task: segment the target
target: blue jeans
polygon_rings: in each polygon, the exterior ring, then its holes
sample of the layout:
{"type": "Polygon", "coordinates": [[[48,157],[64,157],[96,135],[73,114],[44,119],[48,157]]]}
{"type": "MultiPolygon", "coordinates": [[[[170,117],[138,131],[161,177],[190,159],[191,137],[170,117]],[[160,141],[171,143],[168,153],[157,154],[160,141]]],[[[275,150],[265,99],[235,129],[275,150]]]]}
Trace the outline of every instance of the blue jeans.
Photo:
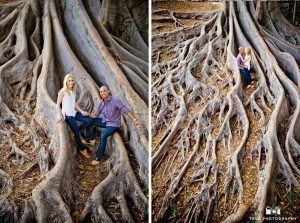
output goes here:
{"type": "Polygon", "coordinates": [[[86,136],[87,140],[92,140],[94,139],[93,126],[94,125],[95,125],[101,128],[106,128],[106,123],[102,121],[102,118],[92,118],[92,119],[88,126],[87,125],[87,129],[86,136]]]}
{"type": "Polygon", "coordinates": [[[108,126],[101,132],[100,137],[100,143],[97,149],[96,154],[96,160],[100,160],[104,155],[107,142],[107,138],[111,135],[119,129],[117,127],[109,126],[108,126]]]}
{"type": "Polygon", "coordinates": [[[245,84],[246,84],[246,86],[250,84],[252,80],[250,73],[250,72],[251,71],[246,68],[242,69],[239,69],[245,84]]]}
{"type": "MultiPolygon", "coordinates": [[[[102,118],[93,118],[91,125],[92,124],[105,129],[102,132],[101,130],[100,139],[100,143],[97,149],[96,154],[96,160],[100,160],[104,155],[107,142],[107,138],[119,129],[116,127],[110,126],[106,126],[106,123],[102,121],[102,118]]],[[[94,138],[93,131],[93,127],[91,126],[90,125],[87,129],[87,138],[88,140],[92,140],[94,138]]]]}
{"type": "Polygon", "coordinates": [[[85,147],[81,141],[80,136],[81,127],[82,128],[88,126],[89,126],[93,119],[88,116],[83,116],[80,112],[76,112],[75,118],[74,116],[66,116],[65,119],[66,122],[71,129],[74,134],[77,147],[79,150],[83,150],[86,149],[86,145],[85,147]],[[82,122],[80,126],[78,128],[77,121],[82,122]]]}

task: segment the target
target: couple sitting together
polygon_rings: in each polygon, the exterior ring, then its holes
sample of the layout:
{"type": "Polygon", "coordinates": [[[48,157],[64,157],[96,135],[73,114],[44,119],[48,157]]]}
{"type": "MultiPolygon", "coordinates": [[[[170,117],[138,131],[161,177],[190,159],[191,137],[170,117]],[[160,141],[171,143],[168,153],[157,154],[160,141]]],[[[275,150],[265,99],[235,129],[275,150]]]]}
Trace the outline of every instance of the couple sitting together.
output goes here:
{"type": "Polygon", "coordinates": [[[251,85],[252,79],[250,74],[251,64],[251,50],[252,49],[248,48],[239,47],[239,53],[237,57],[237,64],[243,79],[246,86],[248,86],[245,88],[249,88],[251,85]]]}
{"type": "Polygon", "coordinates": [[[56,105],[57,109],[57,120],[59,123],[65,121],[71,129],[75,136],[77,148],[84,157],[91,158],[89,154],[89,147],[88,147],[82,143],[80,134],[81,130],[86,127],[87,131],[86,137],[87,139],[85,143],[88,145],[94,145],[95,143],[93,131],[93,125],[103,128],[100,135],[100,143],[96,152],[96,159],[91,163],[95,165],[99,164],[104,155],[105,150],[108,137],[118,130],[121,124],[121,115],[127,114],[134,122],[137,126],[142,122],[134,116],[132,112],[118,99],[111,96],[108,87],[104,86],[100,87],[100,96],[102,100],[98,104],[95,113],[90,113],[81,109],[75,100],[76,86],[74,78],[71,74],[67,74],[64,79],[63,88],[59,91],[56,105]],[[77,125],[77,121],[81,122],[80,126],[77,125]],[[60,107],[61,103],[63,107],[60,107]]]}

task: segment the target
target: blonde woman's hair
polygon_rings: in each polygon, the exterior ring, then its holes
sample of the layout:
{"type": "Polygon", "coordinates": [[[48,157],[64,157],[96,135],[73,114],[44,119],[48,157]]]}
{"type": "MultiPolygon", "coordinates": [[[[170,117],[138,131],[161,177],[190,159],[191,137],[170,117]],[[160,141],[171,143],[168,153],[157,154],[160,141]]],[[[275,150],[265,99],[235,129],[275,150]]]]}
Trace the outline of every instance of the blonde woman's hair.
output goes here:
{"type": "Polygon", "coordinates": [[[67,82],[69,78],[72,78],[74,80],[74,84],[71,90],[71,91],[74,95],[76,91],[76,85],[75,80],[72,74],[67,74],[64,78],[63,84],[63,88],[68,92],[70,92],[67,87],[67,82]]]}
{"type": "Polygon", "coordinates": [[[252,54],[252,50],[250,48],[246,48],[245,51],[245,52],[247,55],[251,55],[252,54]]]}

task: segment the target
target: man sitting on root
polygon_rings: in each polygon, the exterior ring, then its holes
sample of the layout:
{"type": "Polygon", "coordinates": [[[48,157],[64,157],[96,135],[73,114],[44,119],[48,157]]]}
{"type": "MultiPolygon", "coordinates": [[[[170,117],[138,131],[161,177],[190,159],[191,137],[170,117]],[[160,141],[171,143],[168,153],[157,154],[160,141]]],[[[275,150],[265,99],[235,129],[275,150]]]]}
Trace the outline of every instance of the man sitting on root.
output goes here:
{"type": "MultiPolygon", "coordinates": [[[[96,152],[96,159],[92,163],[93,166],[99,164],[104,155],[107,141],[107,138],[119,129],[121,124],[121,115],[127,115],[137,125],[141,124],[141,121],[137,118],[134,115],[123,103],[122,101],[110,95],[110,92],[107,86],[102,86],[99,90],[100,96],[102,100],[98,104],[95,113],[88,114],[94,119],[92,123],[102,128],[104,128],[100,135],[100,143],[96,152]]],[[[93,136],[93,129],[91,125],[87,130],[87,139],[92,140],[93,136]]],[[[94,142],[89,142],[92,143],[94,142]]]]}

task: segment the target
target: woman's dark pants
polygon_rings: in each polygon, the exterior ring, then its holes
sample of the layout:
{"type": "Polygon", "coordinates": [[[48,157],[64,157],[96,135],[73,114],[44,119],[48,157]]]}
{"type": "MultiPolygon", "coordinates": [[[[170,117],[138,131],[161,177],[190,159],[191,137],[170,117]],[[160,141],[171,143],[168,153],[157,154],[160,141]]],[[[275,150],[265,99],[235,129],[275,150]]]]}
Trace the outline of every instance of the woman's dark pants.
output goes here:
{"type": "Polygon", "coordinates": [[[75,116],[66,116],[65,119],[66,122],[71,129],[74,134],[77,147],[79,150],[83,150],[86,149],[86,145],[85,147],[82,142],[80,137],[80,133],[81,129],[90,125],[91,125],[92,119],[91,117],[82,115],[80,112],[77,112],[75,116]],[[79,129],[77,122],[77,121],[82,122],[79,129]]]}

